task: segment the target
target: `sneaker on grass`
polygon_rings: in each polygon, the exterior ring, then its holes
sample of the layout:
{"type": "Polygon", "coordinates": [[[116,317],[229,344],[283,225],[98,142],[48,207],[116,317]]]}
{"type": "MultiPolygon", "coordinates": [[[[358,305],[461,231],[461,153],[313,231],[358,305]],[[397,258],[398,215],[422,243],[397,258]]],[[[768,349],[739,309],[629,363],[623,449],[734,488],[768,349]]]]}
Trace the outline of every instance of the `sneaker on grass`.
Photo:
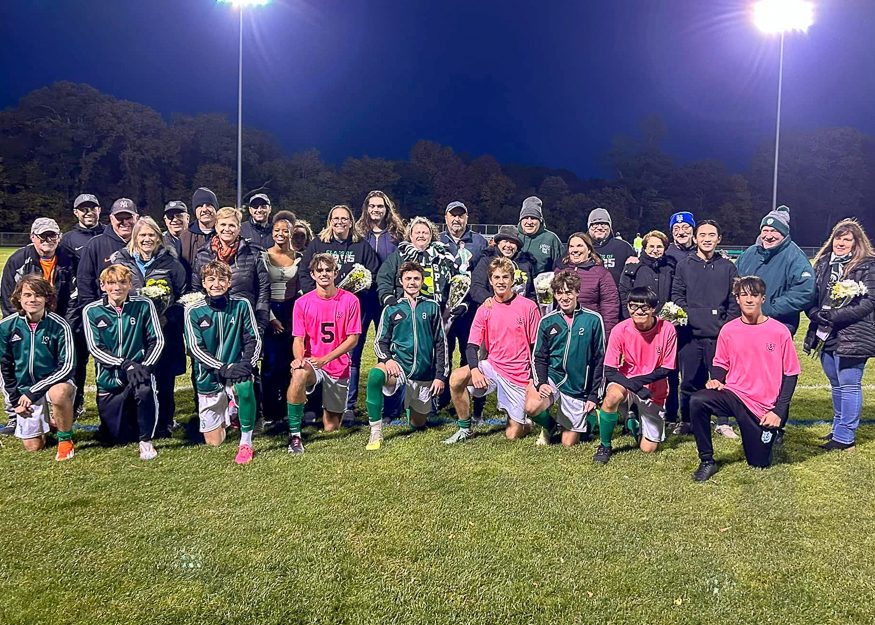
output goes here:
{"type": "Polygon", "coordinates": [[[473,437],[473,430],[459,429],[456,433],[447,439],[443,441],[446,444],[453,444],[465,441],[473,437]]]}
{"type": "Polygon", "coordinates": [[[600,444],[593,458],[593,461],[604,464],[608,463],[612,454],[612,448],[600,444]]]}
{"type": "MultiPolygon", "coordinates": [[[[366,446],[366,450],[371,451],[375,451],[381,449],[381,444],[383,440],[382,431],[382,427],[378,428],[372,427],[371,430],[369,440],[366,446]]],[[[379,423],[382,425],[382,422],[379,423]]]]}
{"type": "Polygon", "coordinates": [[[238,453],[235,459],[235,463],[240,465],[247,464],[252,461],[254,453],[253,449],[250,445],[246,444],[241,444],[238,449],[238,453]]]}
{"type": "Polygon", "coordinates": [[[830,439],[829,441],[822,445],[820,445],[820,448],[827,451],[838,451],[851,450],[855,449],[855,443],[843,443],[839,442],[834,439],[830,439]]]}
{"type": "Polygon", "coordinates": [[[12,436],[15,432],[16,424],[16,419],[10,419],[7,423],[0,431],[0,435],[12,436]]]}
{"type": "Polygon", "coordinates": [[[693,431],[691,423],[687,422],[681,422],[675,427],[674,432],[675,435],[692,435],[693,431]]]}
{"type": "Polygon", "coordinates": [[[72,442],[68,441],[59,442],[55,459],[57,461],[63,461],[68,460],[74,457],[74,447],[72,442]]]}
{"type": "Polygon", "coordinates": [[[348,409],[343,412],[342,417],[342,426],[346,427],[350,427],[354,424],[355,415],[354,410],[348,409]]]}
{"type": "Polygon", "coordinates": [[[726,438],[731,439],[738,439],[739,437],[734,431],[730,425],[726,424],[717,425],[715,429],[716,433],[726,438]]]}
{"type": "Polygon", "coordinates": [[[151,441],[139,442],[139,455],[142,460],[151,460],[156,458],[158,454],[153,445],[151,441]]]}
{"type": "Polygon", "coordinates": [[[552,440],[552,433],[547,430],[546,428],[542,428],[539,437],[534,444],[537,446],[547,446],[551,444],[552,440]]]}
{"type": "Polygon", "coordinates": [[[714,461],[701,461],[699,466],[692,476],[695,481],[700,482],[705,482],[718,471],[718,467],[714,461]]]}
{"type": "Polygon", "coordinates": [[[300,455],[305,454],[305,449],[300,435],[289,435],[289,442],[287,450],[289,454],[300,455]]]}

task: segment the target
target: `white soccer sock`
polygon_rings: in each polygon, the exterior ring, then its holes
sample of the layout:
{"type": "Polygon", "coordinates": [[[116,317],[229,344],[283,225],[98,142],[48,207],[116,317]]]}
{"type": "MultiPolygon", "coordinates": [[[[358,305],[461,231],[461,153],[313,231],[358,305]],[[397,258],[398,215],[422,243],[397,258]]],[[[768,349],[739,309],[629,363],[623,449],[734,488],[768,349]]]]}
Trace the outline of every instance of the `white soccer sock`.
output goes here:
{"type": "Polygon", "coordinates": [[[370,424],[371,437],[372,441],[375,437],[380,437],[382,434],[382,421],[378,421],[370,424]]]}
{"type": "Polygon", "coordinates": [[[247,445],[252,446],[252,439],[253,431],[245,432],[241,432],[241,438],[240,445],[247,445]]]}

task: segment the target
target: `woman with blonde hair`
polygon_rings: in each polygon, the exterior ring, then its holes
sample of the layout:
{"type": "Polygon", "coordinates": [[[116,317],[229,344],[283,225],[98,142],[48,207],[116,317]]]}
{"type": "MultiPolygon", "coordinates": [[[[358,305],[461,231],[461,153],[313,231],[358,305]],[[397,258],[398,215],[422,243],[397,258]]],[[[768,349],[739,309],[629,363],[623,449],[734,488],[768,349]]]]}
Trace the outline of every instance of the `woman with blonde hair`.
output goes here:
{"type": "Polygon", "coordinates": [[[175,405],[174,389],[176,377],[185,373],[185,352],[183,340],[183,307],[177,303],[185,288],[186,275],[184,267],[177,255],[176,249],[167,247],[160,227],[153,218],[144,215],[134,224],[131,237],[126,247],[115,253],[111,258],[112,263],[122,265],[131,271],[132,281],[132,293],[137,294],[151,281],[163,282],[170,291],[166,296],[152,298],[160,317],[165,343],[154,372],[159,403],[159,414],[155,437],[169,437],[174,423],[175,405]]]}
{"type": "Polygon", "coordinates": [[[855,447],[855,431],[859,424],[863,398],[862,379],[867,359],[875,355],[875,250],[860,224],[855,219],[843,219],[833,229],[830,237],[815,257],[814,266],[817,293],[816,306],[807,313],[811,321],[804,342],[804,351],[809,354],[823,343],[820,353],[821,364],[831,386],[834,411],[832,430],[821,447],[827,451],[851,449],[855,447]],[[847,280],[862,283],[867,291],[838,308],[831,306],[831,290],[836,283],[847,280]]]}
{"type": "MultiPolygon", "coordinates": [[[[356,232],[352,210],[349,206],[341,204],[333,207],[328,215],[325,228],[320,232],[318,238],[312,241],[304,252],[300,265],[307,268],[315,254],[329,254],[335,259],[338,265],[336,284],[340,284],[356,263],[370,271],[374,280],[380,267],[379,258],[369,243],[356,232]]],[[[352,421],[358,396],[359,371],[365,336],[361,336],[357,348],[350,353],[351,361],[350,381],[347,408],[343,415],[343,421],[348,424],[352,421]]],[[[301,292],[305,294],[315,289],[315,282],[309,272],[301,272],[299,276],[301,292]]],[[[373,285],[369,289],[355,293],[359,300],[363,324],[366,303],[372,296],[373,285]]]]}

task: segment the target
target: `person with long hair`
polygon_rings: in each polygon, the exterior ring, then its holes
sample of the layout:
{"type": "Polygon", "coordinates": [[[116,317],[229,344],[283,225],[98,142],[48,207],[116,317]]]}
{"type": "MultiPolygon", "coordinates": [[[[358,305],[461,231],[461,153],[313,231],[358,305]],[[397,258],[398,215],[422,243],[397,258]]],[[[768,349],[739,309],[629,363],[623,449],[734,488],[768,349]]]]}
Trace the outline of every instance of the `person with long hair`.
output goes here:
{"type": "Polygon", "coordinates": [[[165,341],[165,345],[154,371],[159,405],[159,415],[155,438],[169,437],[174,424],[175,404],[174,390],[176,377],[185,373],[185,352],[183,340],[183,308],[178,302],[185,289],[185,270],[179,259],[164,243],[164,237],[157,222],[150,217],[142,217],[134,225],[131,238],[126,247],[114,254],[111,259],[114,264],[122,265],[131,271],[133,292],[137,294],[151,281],[164,281],[170,290],[169,295],[156,303],[165,341]]]}
{"type": "Polygon", "coordinates": [[[823,448],[830,451],[850,449],[855,447],[855,431],[859,424],[863,399],[862,378],[867,360],[875,355],[875,250],[860,224],[855,219],[842,219],[833,229],[829,238],[815,257],[814,269],[817,292],[816,305],[808,314],[811,321],[804,342],[804,351],[809,354],[818,347],[820,339],[824,341],[820,354],[821,364],[831,386],[834,411],[832,431],[824,440],[823,448]],[[868,292],[854,298],[846,305],[836,308],[830,305],[832,287],[838,282],[847,280],[863,283],[868,292]]]}
{"type": "Polygon", "coordinates": [[[608,270],[604,267],[602,258],[595,250],[591,237],[585,232],[576,232],[569,237],[566,256],[556,264],[555,271],[571,271],[581,278],[581,286],[579,298],[582,307],[596,312],[601,315],[605,326],[605,338],[609,337],[612,329],[618,323],[620,315],[619,307],[620,303],[617,287],[608,270]]]}

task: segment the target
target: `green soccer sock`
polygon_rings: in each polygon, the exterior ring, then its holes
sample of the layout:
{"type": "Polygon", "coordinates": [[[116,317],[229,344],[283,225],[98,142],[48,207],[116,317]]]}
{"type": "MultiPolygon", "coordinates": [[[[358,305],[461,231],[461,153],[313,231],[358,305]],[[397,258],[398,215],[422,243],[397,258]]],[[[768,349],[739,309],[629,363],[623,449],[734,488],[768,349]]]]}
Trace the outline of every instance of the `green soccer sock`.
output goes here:
{"type": "Polygon", "coordinates": [[[57,432],[58,440],[62,442],[66,441],[71,443],[73,439],[73,430],[71,429],[68,431],[62,431],[58,430],[57,432]]]}
{"type": "Polygon", "coordinates": [[[382,415],[384,404],[384,398],[382,389],[386,381],[386,374],[380,369],[375,367],[368,373],[366,403],[369,422],[374,423],[382,420],[382,415]]]}
{"type": "Polygon", "coordinates": [[[532,415],[531,418],[534,422],[541,426],[549,432],[551,432],[555,429],[556,423],[548,410],[546,410],[537,415],[532,415]]]}
{"type": "Polygon", "coordinates": [[[470,431],[472,428],[472,423],[470,418],[468,419],[459,419],[458,422],[458,427],[461,429],[470,431]]]}
{"type": "Polygon", "coordinates": [[[599,426],[601,445],[610,448],[611,446],[611,440],[614,429],[618,421],[618,413],[607,413],[603,410],[599,410],[599,426]]]}
{"type": "Polygon", "coordinates": [[[253,431],[256,418],[256,403],[253,380],[235,384],[234,387],[237,397],[238,407],[238,417],[240,422],[241,430],[244,433],[253,431]]]}
{"type": "Polygon", "coordinates": [[[301,425],[303,417],[305,403],[297,404],[287,403],[287,418],[290,434],[295,435],[300,435],[301,431],[301,425]]]}

